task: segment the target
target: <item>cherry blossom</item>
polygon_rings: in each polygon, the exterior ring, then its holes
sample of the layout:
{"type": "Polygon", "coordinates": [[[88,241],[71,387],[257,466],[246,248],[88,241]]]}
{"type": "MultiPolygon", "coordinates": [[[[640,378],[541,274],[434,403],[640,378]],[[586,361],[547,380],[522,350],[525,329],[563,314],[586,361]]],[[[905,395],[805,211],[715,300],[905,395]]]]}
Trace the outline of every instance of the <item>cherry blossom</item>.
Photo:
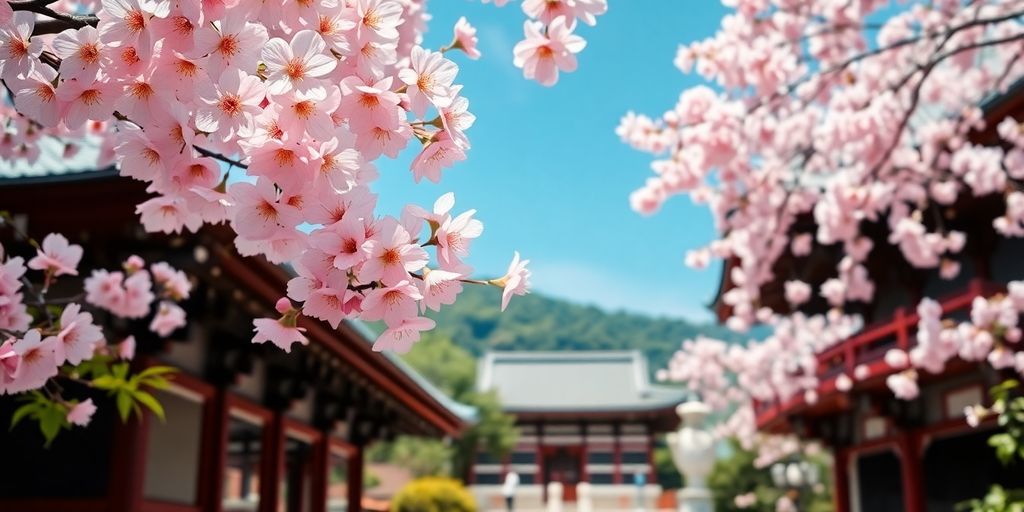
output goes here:
{"type": "Polygon", "coordinates": [[[514,47],[514,64],[523,69],[524,78],[533,79],[546,86],[554,85],[558,80],[559,71],[568,72],[576,71],[577,60],[575,55],[583,50],[586,44],[584,39],[572,33],[572,27],[568,25],[563,15],[553,20],[545,33],[541,32],[543,24],[528,21],[524,23],[524,31],[526,38],[514,47]]]}
{"type": "Polygon", "coordinates": [[[477,29],[470,24],[464,16],[459,18],[454,27],[454,40],[451,46],[454,49],[459,49],[466,53],[467,57],[474,60],[479,59],[481,55],[478,47],[477,29]]]}
{"type": "Polygon", "coordinates": [[[51,233],[44,238],[41,248],[37,250],[37,256],[28,261],[28,267],[37,270],[43,270],[55,276],[66,275],[77,275],[77,267],[83,253],[81,246],[71,244],[63,235],[51,233]]]}
{"type": "Polygon", "coordinates": [[[377,339],[374,343],[372,349],[377,352],[384,351],[392,351],[400,353],[407,353],[412,347],[421,338],[421,332],[435,328],[435,322],[428,318],[422,317],[406,318],[399,325],[392,327],[388,327],[377,339]]]}
{"type": "Polygon", "coordinates": [[[19,11],[15,13],[9,23],[0,29],[0,53],[4,58],[0,60],[0,77],[7,79],[13,79],[22,76],[26,76],[38,66],[38,57],[42,50],[42,41],[38,39],[30,40],[35,24],[35,17],[33,13],[19,11]]]}
{"type": "Polygon", "coordinates": [[[297,311],[291,308],[291,304],[287,299],[283,298],[278,301],[276,309],[284,315],[278,320],[267,318],[254,319],[253,323],[256,334],[253,339],[253,343],[263,343],[269,341],[286,352],[290,352],[292,344],[297,343],[304,345],[308,344],[308,340],[303,333],[306,329],[296,326],[295,322],[297,311]]]}
{"type": "Polygon", "coordinates": [[[458,67],[451,61],[444,58],[440,52],[434,52],[415,46],[410,56],[410,67],[401,70],[398,75],[400,80],[406,84],[412,113],[419,117],[424,117],[429,104],[438,108],[442,108],[451,104],[452,98],[451,87],[458,71],[458,67]]]}
{"type": "Polygon", "coordinates": [[[57,337],[49,336],[44,338],[38,329],[33,329],[26,332],[22,338],[14,342],[11,348],[13,352],[18,358],[17,367],[11,375],[14,381],[7,386],[7,393],[14,393],[39,388],[50,378],[55,376],[58,371],[58,364],[55,355],[55,349],[58,343],[57,337]]]}
{"type": "Polygon", "coordinates": [[[524,295],[529,293],[531,272],[526,267],[530,260],[521,260],[518,251],[516,251],[507,271],[503,277],[492,281],[494,284],[503,288],[501,310],[504,311],[507,307],[512,296],[515,295],[524,295]]]}
{"type": "Polygon", "coordinates": [[[55,37],[53,43],[54,52],[62,59],[60,67],[61,75],[66,79],[89,79],[95,77],[99,71],[102,63],[109,60],[104,44],[99,40],[99,32],[89,25],[79,30],[69,29],[62,32],[55,37]]]}
{"type": "Polygon", "coordinates": [[[93,415],[97,409],[91,398],[76,404],[69,409],[66,418],[69,423],[78,426],[87,426],[90,422],[93,415]]]}
{"type": "MultiPolygon", "coordinates": [[[[46,139],[63,143],[64,158],[71,158],[85,142],[98,142],[101,148],[96,167],[114,164],[122,176],[144,182],[148,197],[135,207],[140,222],[147,231],[183,235],[209,224],[227,224],[239,254],[292,265],[299,275],[288,284],[289,304],[276,319],[256,319],[253,341],[287,348],[306,339],[297,319],[300,314],[337,326],[346,319],[386,317],[391,342],[377,345],[407,348],[429,324],[417,315],[451,305],[465,284],[503,287],[503,303],[528,289],[529,270],[518,260],[505,278],[487,281],[470,276],[471,247],[483,232],[474,210],[452,217],[447,208],[435,221],[412,214],[413,204],[398,218],[382,214],[370,189],[378,178],[379,158],[396,158],[412,144],[411,180],[441,182],[443,172],[466,158],[475,117],[469,106],[473,92],[458,84],[459,66],[453,59],[479,57],[477,31],[463,18],[454,26],[451,44],[430,50],[421,43],[428,16],[422,0],[360,0],[251,4],[226,1],[105,0],[73,6],[75,15],[54,17],[27,4],[0,3],[0,52],[7,52],[0,75],[8,86],[8,106],[0,109],[6,128],[0,140],[0,159],[36,164],[46,139]]],[[[185,325],[185,310],[176,304],[190,296],[189,278],[166,264],[131,259],[120,269],[90,269],[84,281],[85,299],[63,309],[68,319],[41,332],[62,332],[66,347],[54,357],[66,365],[89,358],[88,350],[132,358],[136,346],[132,336],[107,349],[91,328],[93,312],[146,322],[158,336],[168,336],[185,325]]],[[[0,328],[22,336],[39,322],[29,312],[20,280],[26,269],[21,257],[0,261],[0,328]]],[[[536,32],[569,54],[557,57],[563,70],[584,43],[571,33],[577,19],[589,23],[605,9],[603,1],[572,2],[569,18],[542,21],[536,32]]],[[[54,278],[77,272],[78,261],[48,238],[28,266],[54,278]]]]}
{"type": "Polygon", "coordinates": [[[81,311],[81,305],[72,303],[65,308],[60,317],[60,331],[57,335],[57,342],[54,348],[54,353],[57,364],[61,366],[65,361],[76,366],[82,361],[91,358],[95,350],[104,343],[104,339],[101,328],[94,324],[91,313],[81,311]]]}
{"type": "Polygon", "coordinates": [[[306,91],[321,84],[319,79],[332,71],[337,64],[336,60],[326,54],[326,44],[319,34],[310,29],[296,32],[289,43],[280,38],[273,38],[267,42],[262,51],[262,59],[267,69],[267,89],[270,94],[283,94],[295,89],[306,91]]]}

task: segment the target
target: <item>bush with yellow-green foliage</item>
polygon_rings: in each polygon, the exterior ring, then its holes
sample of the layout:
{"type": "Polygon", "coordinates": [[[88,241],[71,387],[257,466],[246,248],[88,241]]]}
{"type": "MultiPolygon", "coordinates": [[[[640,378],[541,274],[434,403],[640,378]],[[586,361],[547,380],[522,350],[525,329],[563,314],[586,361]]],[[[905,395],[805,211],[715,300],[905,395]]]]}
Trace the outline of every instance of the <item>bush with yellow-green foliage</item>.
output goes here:
{"type": "Polygon", "coordinates": [[[459,481],[450,478],[432,477],[426,477],[412,481],[396,494],[392,501],[391,512],[477,512],[477,506],[472,496],[459,481]]]}

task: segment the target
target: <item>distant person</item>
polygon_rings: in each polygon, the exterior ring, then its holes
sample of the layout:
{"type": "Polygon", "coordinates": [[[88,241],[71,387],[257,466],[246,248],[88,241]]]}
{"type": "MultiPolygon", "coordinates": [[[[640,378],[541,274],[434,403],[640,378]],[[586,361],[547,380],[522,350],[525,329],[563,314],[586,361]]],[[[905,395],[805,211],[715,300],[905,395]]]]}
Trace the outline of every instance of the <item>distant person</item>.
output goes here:
{"type": "Polygon", "coordinates": [[[514,501],[517,488],[520,482],[520,476],[514,471],[509,471],[506,475],[502,489],[502,494],[505,498],[507,509],[508,512],[512,512],[514,509],[514,501]]]}

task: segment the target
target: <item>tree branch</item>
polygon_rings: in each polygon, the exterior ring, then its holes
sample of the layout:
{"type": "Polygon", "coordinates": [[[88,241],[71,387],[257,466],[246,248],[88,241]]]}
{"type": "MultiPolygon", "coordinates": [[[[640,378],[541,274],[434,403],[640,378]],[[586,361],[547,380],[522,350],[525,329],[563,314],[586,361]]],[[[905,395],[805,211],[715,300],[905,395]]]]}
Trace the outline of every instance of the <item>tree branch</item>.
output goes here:
{"type": "Polygon", "coordinates": [[[208,150],[199,146],[193,145],[193,148],[199,153],[204,156],[216,159],[242,169],[248,169],[248,165],[244,164],[237,160],[232,159],[219,153],[208,150]]]}
{"type": "Polygon", "coordinates": [[[87,26],[97,26],[99,19],[94,15],[79,15],[60,13],[53,10],[48,6],[57,0],[30,0],[18,2],[8,2],[14,11],[24,11],[33,12],[53,19],[38,22],[34,30],[33,35],[56,33],[69,28],[81,28],[87,26]]]}

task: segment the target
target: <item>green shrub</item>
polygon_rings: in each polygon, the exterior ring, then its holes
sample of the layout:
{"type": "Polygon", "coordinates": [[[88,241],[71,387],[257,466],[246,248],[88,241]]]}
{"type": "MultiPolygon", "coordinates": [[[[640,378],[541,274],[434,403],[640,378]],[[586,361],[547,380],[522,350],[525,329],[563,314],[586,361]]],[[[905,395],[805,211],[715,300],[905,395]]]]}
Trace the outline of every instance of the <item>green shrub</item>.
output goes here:
{"type": "Polygon", "coordinates": [[[392,499],[391,512],[477,512],[477,507],[475,501],[471,495],[458,480],[438,477],[425,477],[413,481],[408,484],[392,499]]]}

